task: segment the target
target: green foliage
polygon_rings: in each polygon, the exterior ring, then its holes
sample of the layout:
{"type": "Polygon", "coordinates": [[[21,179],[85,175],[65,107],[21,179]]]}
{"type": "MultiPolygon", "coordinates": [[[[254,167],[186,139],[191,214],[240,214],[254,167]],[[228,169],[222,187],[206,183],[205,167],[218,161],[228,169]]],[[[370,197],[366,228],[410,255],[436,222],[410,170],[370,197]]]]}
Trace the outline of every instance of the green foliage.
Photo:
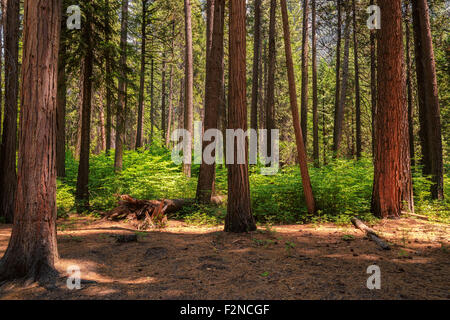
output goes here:
{"type": "MultiPolygon", "coordinates": [[[[253,213],[258,224],[269,226],[276,223],[330,222],[348,224],[353,216],[368,221],[375,219],[370,212],[373,177],[373,167],[371,159],[365,158],[360,161],[346,160],[335,160],[328,165],[320,168],[310,167],[310,174],[318,211],[313,217],[307,213],[299,168],[295,166],[282,168],[276,176],[264,176],[260,174],[261,166],[250,166],[251,197],[253,213]]],[[[108,156],[104,154],[91,156],[89,189],[90,193],[90,203],[93,210],[108,211],[117,205],[115,194],[127,194],[138,199],[159,199],[182,198],[187,199],[195,197],[198,169],[198,165],[192,167],[193,178],[187,179],[183,176],[181,167],[173,164],[168,150],[155,144],[150,150],[128,151],[124,153],[124,170],[116,175],[113,170],[114,152],[108,156]]],[[[416,212],[427,215],[435,219],[448,221],[450,214],[450,180],[448,174],[444,180],[446,200],[442,201],[432,201],[430,195],[430,180],[422,176],[420,168],[415,168],[413,177],[416,212]]],[[[221,207],[192,204],[186,206],[171,218],[182,219],[188,224],[213,226],[223,223],[226,213],[226,203],[221,207]]],[[[77,162],[69,152],[66,159],[67,177],[62,181],[58,181],[57,203],[59,216],[64,216],[74,209],[74,195],[76,187],[77,162]]],[[[225,167],[218,165],[216,177],[216,191],[220,194],[227,194],[227,171],[225,167]]]]}

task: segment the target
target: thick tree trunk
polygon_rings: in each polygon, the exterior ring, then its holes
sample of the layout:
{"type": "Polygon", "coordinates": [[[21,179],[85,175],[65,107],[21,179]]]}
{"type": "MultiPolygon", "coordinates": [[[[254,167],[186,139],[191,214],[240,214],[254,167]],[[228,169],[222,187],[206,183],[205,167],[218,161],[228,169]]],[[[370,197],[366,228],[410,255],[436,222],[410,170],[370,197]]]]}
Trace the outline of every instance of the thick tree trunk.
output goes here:
{"type": "Polygon", "coordinates": [[[372,200],[372,212],[378,217],[384,218],[391,217],[399,217],[403,208],[409,211],[413,211],[412,187],[410,165],[408,126],[407,117],[405,72],[403,63],[404,55],[403,46],[401,0],[378,0],[381,11],[381,23],[382,27],[378,32],[378,97],[376,121],[376,144],[374,170],[374,180],[372,200]]]}
{"type": "Polygon", "coordinates": [[[57,100],[57,157],[56,161],[57,163],[57,177],[65,177],[65,129],[66,101],[67,80],[65,68],[66,68],[66,29],[65,22],[66,18],[65,9],[63,6],[62,15],[62,24],[61,29],[58,62],[58,77],[57,100]]]}
{"type": "Polygon", "coordinates": [[[0,177],[0,216],[3,216],[9,224],[13,221],[14,213],[14,204],[17,185],[16,164],[17,124],[18,81],[19,71],[18,59],[19,39],[19,18],[20,0],[8,0],[6,6],[5,37],[5,108],[3,127],[2,142],[0,148],[0,167],[3,173],[0,177]]]}
{"type": "Polygon", "coordinates": [[[126,82],[127,76],[126,72],[127,66],[127,55],[126,51],[127,45],[128,13],[128,0],[122,0],[121,32],[120,49],[120,66],[121,72],[118,84],[118,100],[116,118],[116,145],[115,152],[114,171],[117,172],[122,170],[123,164],[123,149],[125,134],[125,121],[126,113],[125,115],[126,105],[126,82]]]}
{"type": "Polygon", "coordinates": [[[24,22],[23,63],[20,117],[21,121],[19,145],[18,182],[14,222],[11,238],[5,254],[0,263],[0,281],[10,279],[27,278],[32,280],[47,281],[57,274],[54,265],[58,258],[56,236],[56,109],[59,34],[60,30],[61,8],[61,2],[57,0],[40,1],[26,0],[24,4],[24,22]]]}
{"type": "Polygon", "coordinates": [[[319,154],[319,135],[318,102],[318,90],[317,67],[317,49],[316,26],[316,0],[312,0],[311,4],[312,6],[312,70],[313,92],[313,154],[314,164],[316,167],[320,167],[319,154]]]}
{"type": "Polygon", "coordinates": [[[289,24],[286,0],[281,0],[281,7],[282,15],[285,50],[289,87],[289,91],[291,108],[296,139],[298,157],[302,179],[303,189],[305,197],[308,213],[315,214],[316,210],[315,205],[308,168],[305,146],[303,143],[303,137],[299,119],[298,105],[297,103],[296,88],[294,70],[292,55],[290,35],[289,24]]]}
{"type": "Polygon", "coordinates": [[[434,54],[427,1],[423,0],[412,0],[415,47],[416,57],[416,67],[418,87],[419,105],[419,115],[420,129],[419,133],[422,149],[423,174],[432,176],[431,194],[433,199],[444,199],[443,184],[443,158],[439,99],[434,54]]]}
{"type": "Polygon", "coordinates": [[[339,131],[338,118],[340,110],[340,98],[341,82],[340,78],[341,70],[341,47],[342,27],[341,0],[337,0],[337,32],[336,67],[336,76],[335,87],[336,85],[335,94],[335,107],[334,122],[333,145],[333,157],[337,157],[338,149],[339,131]]]}
{"type": "Polygon", "coordinates": [[[137,123],[136,140],[135,149],[141,148],[143,145],[143,136],[144,114],[144,100],[145,72],[146,41],[147,9],[147,0],[142,0],[142,20],[141,31],[142,35],[141,40],[141,49],[140,84],[139,89],[138,108],[137,123]]]}
{"type": "MultiPolygon", "coordinates": [[[[246,5],[245,1],[237,0],[229,0],[229,69],[228,128],[237,130],[238,129],[247,130],[246,84],[246,5]]],[[[247,232],[256,230],[256,225],[252,214],[250,196],[250,188],[248,170],[248,140],[246,137],[245,149],[246,159],[245,164],[237,164],[237,144],[234,142],[234,164],[228,164],[228,201],[227,214],[225,220],[225,231],[238,233],[243,232],[247,232]]]]}
{"type": "Polygon", "coordinates": [[[302,40],[302,72],[301,95],[301,125],[303,136],[304,145],[307,151],[307,135],[308,125],[307,127],[308,119],[308,82],[309,78],[308,71],[308,54],[309,56],[308,48],[309,26],[309,0],[303,0],[303,17],[302,40]]]}
{"type": "MultiPolygon", "coordinates": [[[[185,18],[185,94],[184,117],[184,128],[189,132],[192,138],[193,128],[193,55],[192,32],[191,9],[191,0],[184,0],[185,18]]],[[[184,163],[183,168],[183,172],[187,177],[191,177],[191,163],[184,163]]],[[[190,139],[186,146],[186,148],[184,151],[190,158],[192,147],[192,139],[190,139]]]]}
{"type": "Polygon", "coordinates": [[[250,128],[257,130],[258,128],[258,101],[260,92],[259,89],[259,78],[261,54],[261,0],[255,0],[254,3],[254,45],[253,50],[254,54],[253,59],[252,85],[251,115],[250,128]]]}
{"type": "Polygon", "coordinates": [[[82,92],[81,105],[80,148],[79,162],[76,193],[76,198],[77,212],[81,213],[89,209],[89,192],[88,188],[89,176],[89,167],[90,145],[91,139],[90,135],[91,131],[91,118],[92,88],[93,82],[92,78],[93,72],[93,61],[94,59],[92,37],[92,13],[90,9],[86,7],[86,20],[83,26],[83,40],[86,41],[86,47],[83,58],[82,67],[82,92]]]}
{"type": "Polygon", "coordinates": [[[272,137],[271,130],[275,129],[274,112],[275,114],[274,108],[275,100],[274,96],[275,84],[276,50],[276,16],[277,0],[271,0],[270,5],[269,39],[268,67],[267,89],[266,93],[265,110],[266,111],[265,118],[265,129],[267,129],[267,153],[268,157],[272,157],[272,148],[273,142],[272,137]]]}
{"type": "MultiPolygon", "coordinates": [[[[223,67],[224,49],[223,45],[224,33],[224,24],[225,0],[211,0],[211,5],[214,10],[213,15],[208,18],[213,20],[212,37],[212,45],[206,63],[206,80],[205,103],[204,132],[209,130],[218,128],[218,115],[223,96],[223,79],[224,71],[223,67]]],[[[214,192],[215,168],[215,162],[211,164],[207,164],[203,158],[200,168],[196,198],[200,203],[209,203],[214,192]]],[[[205,149],[211,142],[206,142],[202,140],[202,154],[205,149]]]]}

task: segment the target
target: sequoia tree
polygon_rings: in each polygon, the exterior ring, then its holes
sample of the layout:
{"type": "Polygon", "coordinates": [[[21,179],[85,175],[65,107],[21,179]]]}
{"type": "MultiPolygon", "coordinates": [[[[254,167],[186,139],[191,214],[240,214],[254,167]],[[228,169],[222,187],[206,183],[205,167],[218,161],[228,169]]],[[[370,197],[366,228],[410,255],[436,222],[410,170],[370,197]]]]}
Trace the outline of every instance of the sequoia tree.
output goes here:
{"type": "MultiPolygon", "coordinates": [[[[247,128],[246,82],[246,5],[245,1],[239,0],[229,0],[229,80],[228,103],[228,128],[236,130],[241,129],[245,132],[247,128]]],[[[238,143],[233,143],[234,153],[233,164],[228,164],[228,199],[227,214],[225,220],[225,231],[238,233],[252,231],[256,230],[256,224],[251,212],[250,191],[248,165],[248,139],[245,137],[245,150],[238,150],[238,143]],[[245,164],[237,164],[237,152],[245,152],[245,164]]]]}
{"type": "Polygon", "coordinates": [[[2,142],[0,148],[0,167],[3,173],[0,177],[0,216],[3,216],[8,223],[12,222],[14,214],[14,203],[17,184],[16,167],[17,118],[18,82],[19,69],[18,60],[19,38],[19,16],[20,0],[8,0],[6,3],[6,18],[4,22],[5,38],[5,109],[3,127],[2,142]]]}
{"type": "Polygon", "coordinates": [[[24,0],[24,32],[21,84],[20,132],[19,143],[18,178],[17,194],[14,215],[14,221],[11,238],[5,254],[0,263],[0,281],[11,279],[27,278],[35,281],[47,281],[57,274],[54,265],[58,257],[56,236],[56,109],[59,34],[60,32],[61,0],[36,1],[32,0],[24,0]]]}
{"type": "Polygon", "coordinates": [[[377,216],[383,218],[400,216],[402,209],[412,211],[413,207],[411,174],[410,165],[409,142],[407,114],[405,73],[403,61],[404,57],[403,45],[401,0],[378,0],[381,11],[381,28],[378,32],[378,68],[377,72],[378,96],[375,130],[376,139],[375,143],[374,180],[372,200],[372,212],[377,216]]]}
{"type": "Polygon", "coordinates": [[[414,37],[415,41],[416,67],[418,90],[419,119],[420,127],[419,135],[422,149],[422,155],[423,173],[432,177],[431,195],[433,199],[444,199],[443,184],[443,162],[440,111],[436,71],[434,54],[429,15],[429,8],[426,0],[412,0],[414,37]]]}
{"type": "MultiPolygon", "coordinates": [[[[223,97],[223,77],[224,69],[223,65],[224,49],[223,45],[224,31],[224,18],[225,0],[211,0],[210,4],[213,9],[212,14],[209,19],[213,20],[212,29],[212,35],[211,48],[206,60],[206,80],[205,103],[204,132],[206,132],[210,129],[216,129],[218,126],[218,118],[219,110],[223,97]]],[[[214,191],[215,169],[215,163],[207,163],[203,160],[200,169],[196,197],[199,202],[205,203],[209,202],[214,191]]],[[[202,152],[206,147],[210,142],[203,141],[202,146],[202,152]]]]}

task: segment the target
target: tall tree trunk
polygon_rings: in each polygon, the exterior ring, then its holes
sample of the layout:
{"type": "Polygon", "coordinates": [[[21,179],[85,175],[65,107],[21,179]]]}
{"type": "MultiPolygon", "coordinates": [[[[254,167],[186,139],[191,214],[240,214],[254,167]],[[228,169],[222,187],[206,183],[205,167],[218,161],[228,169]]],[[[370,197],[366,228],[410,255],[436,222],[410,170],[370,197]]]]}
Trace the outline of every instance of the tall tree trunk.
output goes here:
{"type": "Polygon", "coordinates": [[[341,0],[337,0],[337,29],[336,64],[336,76],[335,87],[336,85],[335,94],[335,108],[334,121],[333,144],[333,157],[337,157],[338,150],[339,130],[338,120],[340,109],[340,98],[341,82],[340,78],[341,70],[341,47],[342,27],[341,0]]]}
{"type": "MultiPolygon", "coordinates": [[[[109,155],[111,147],[112,141],[112,112],[111,108],[112,102],[112,89],[113,85],[112,72],[112,56],[110,47],[108,46],[106,53],[105,61],[106,81],[106,154],[109,155]]],[[[111,41],[111,34],[112,32],[110,24],[110,13],[109,0],[106,0],[107,13],[105,16],[105,42],[109,45],[111,41]]]]}
{"type": "Polygon", "coordinates": [[[172,24],[172,36],[171,55],[171,59],[172,61],[170,65],[169,84],[169,94],[168,119],[168,124],[166,133],[165,142],[166,147],[169,147],[172,123],[174,124],[173,100],[173,69],[174,51],[175,29],[175,21],[173,21],[172,24]]]}
{"type": "Polygon", "coordinates": [[[62,23],[60,36],[60,40],[58,62],[58,77],[57,100],[57,141],[56,139],[57,151],[56,159],[57,165],[57,177],[65,177],[65,126],[66,104],[66,100],[67,80],[65,68],[66,68],[66,29],[65,24],[66,18],[65,9],[63,6],[62,15],[62,23]]]}
{"type": "MultiPolygon", "coordinates": [[[[223,67],[224,49],[223,43],[224,37],[224,22],[225,0],[211,0],[211,5],[214,9],[213,16],[208,18],[213,20],[212,37],[212,45],[206,63],[206,80],[205,103],[204,132],[213,129],[217,129],[218,125],[218,116],[219,110],[223,97],[223,79],[224,71],[223,67]]],[[[198,202],[205,203],[209,203],[214,192],[215,168],[215,162],[211,164],[206,163],[204,158],[201,163],[196,196],[198,202]]],[[[206,142],[202,140],[202,156],[205,149],[211,142],[206,142]]]]}
{"type": "Polygon", "coordinates": [[[254,3],[254,45],[253,50],[254,54],[253,59],[252,87],[251,113],[250,129],[258,130],[258,100],[260,92],[259,91],[259,77],[261,54],[261,0],[255,0],[254,3]]]}
{"type": "Polygon", "coordinates": [[[352,1],[353,17],[353,35],[354,57],[355,81],[355,97],[356,119],[356,155],[358,160],[360,160],[362,155],[362,148],[361,125],[361,111],[360,92],[360,88],[358,52],[357,24],[357,20],[356,18],[357,14],[355,0],[352,1]]]}
{"type": "Polygon", "coordinates": [[[266,112],[266,122],[265,129],[267,129],[267,154],[270,158],[272,155],[272,146],[273,142],[272,137],[271,130],[275,129],[274,112],[274,100],[275,78],[276,56],[276,16],[277,0],[271,0],[270,5],[269,39],[268,69],[267,89],[266,96],[266,104],[265,108],[266,112]]]}
{"type": "MultiPolygon", "coordinates": [[[[184,118],[184,127],[189,133],[192,138],[193,128],[193,56],[192,33],[191,8],[191,0],[184,0],[185,14],[185,95],[184,118]]],[[[184,163],[183,168],[184,175],[191,178],[191,163],[184,163]]],[[[189,158],[191,156],[192,144],[192,139],[189,140],[184,151],[189,158]]]]}
{"type": "Polygon", "coordinates": [[[301,98],[301,125],[303,136],[304,145],[307,151],[307,135],[308,125],[307,127],[308,119],[308,77],[309,79],[308,70],[308,54],[309,56],[308,48],[309,26],[309,0],[303,0],[303,17],[302,40],[302,75],[301,98]]]}
{"type": "MultiPolygon", "coordinates": [[[[375,140],[376,142],[375,126],[377,110],[377,76],[376,71],[377,73],[376,50],[376,29],[372,29],[374,30],[370,30],[370,70],[371,68],[370,77],[371,104],[372,126],[372,155],[375,159],[375,140]]],[[[374,0],[370,0],[370,5],[374,5],[374,0]]]]}
{"type": "MultiPolygon", "coordinates": [[[[229,0],[229,70],[228,127],[235,130],[240,129],[247,131],[246,81],[246,5],[245,1],[237,0],[229,0]]],[[[248,139],[246,138],[244,151],[246,155],[246,159],[245,164],[237,164],[237,144],[233,142],[234,154],[234,164],[228,164],[228,201],[227,214],[225,220],[225,231],[238,233],[243,232],[247,232],[256,230],[256,225],[252,214],[250,196],[250,188],[248,170],[248,139]]]]}
{"type": "Polygon", "coordinates": [[[153,144],[154,132],[155,119],[154,108],[154,63],[153,54],[152,52],[151,62],[151,66],[150,93],[151,97],[150,106],[150,118],[151,124],[150,141],[150,145],[153,144]]]}
{"type": "Polygon", "coordinates": [[[5,105],[2,140],[0,148],[0,167],[3,173],[0,177],[0,216],[3,216],[9,223],[13,221],[14,213],[14,203],[17,186],[16,163],[17,123],[18,82],[19,70],[18,59],[19,37],[19,18],[20,0],[8,0],[6,6],[5,37],[5,105]]]}
{"type": "Polygon", "coordinates": [[[411,167],[413,168],[415,165],[415,157],[414,134],[414,114],[412,86],[411,53],[411,39],[410,22],[411,17],[410,13],[409,0],[404,1],[405,22],[406,36],[406,67],[407,73],[406,78],[407,92],[408,114],[408,123],[409,131],[410,147],[411,167]]]}
{"type": "Polygon", "coordinates": [[[162,83],[161,100],[161,129],[162,139],[166,138],[165,137],[166,131],[166,54],[164,50],[162,58],[163,59],[162,70],[162,77],[161,81],[162,83]]]}
{"type": "Polygon", "coordinates": [[[316,21],[316,0],[312,0],[312,55],[312,69],[313,91],[313,152],[314,164],[316,167],[320,167],[319,154],[319,135],[318,102],[318,90],[317,67],[317,54],[316,21]]]}
{"type": "Polygon", "coordinates": [[[56,111],[58,55],[61,9],[61,0],[38,1],[24,0],[24,33],[21,83],[20,134],[19,143],[18,184],[13,225],[11,237],[6,253],[0,262],[0,281],[11,279],[27,278],[32,280],[44,282],[54,279],[56,272],[54,265],[58,258],[56,235],[56,111]],[[39,35],[39,41],[36,41],[36,35],[39,35]]]}
{"type": "Polygon", "coordinates": [[[145,72],[146,41],[147,11],[147,0],[142,0],[142,20],[141,31],[142,35],[141,40],[141,49],[140,84],[139,88],[138,109],[138,113],[137,117],[138,119],[137,123],[136,140],[135,148],[137,149],[143,147],[143,136],[144,114],[144,100],[145,72]]]}
{"type": "Polygon", "coordinates": [[[118,83],[118,100],[116,118],[116,143],[114,167],[114,171],[117,172],[122,170],[123,162],[123,149],[125,134],[125,127],[126,93],[127,95],[126,88],[127,76],[126,72],[127,66],[127,40],[128,18],[128,0],[122,0],[121,32],[120,47],[121,52],[120,55],[120,66],[121,72],[118,83]]]}
{"type": "Polygon", "coordinates": [[[422,149],[422,155],[423,171],[425,175],[431,175],[432,184],[431,189],[431,195],[433,199],[444,199],[443,184],[443,158],[439,99],[433,45],[430,24],[428,2],[424,0],[412,0],[414,33],[416,57],[416,67],[418,87],[419,105],[419,115],[420,129],[419,133],[422,149]]]}
{"type": "Polygon", "coordinates": [[[382,27],[378,32],[378,97],[376,121],[376,145],[374,169],[374,182],[372,200],[372,212],[379,218],[400,217],[402,209],[413,210],[411,177],[409,151],[407,111],[405,92],[405,72],[403,63],[404,55],[403,46],[401,0],[378,0],[381,11],[381,23],[382,27]]]}
{"type": "Polygon", "coordinates": [[[89,209],[89,192],[88,188],[89,176],[89,167],[90,145],[91,139],[90,135],[91,131],[91,115],[92,93],[92,86],[93,82],[92,78],[93,72],[93,62],[94,58],[92,38],[92,13],[90,8],[86,6],[86,20],[83,24],[83,32],[82,37],[86,44],[82,65],[82,91],[81,104],[80,149],[78,172],[76,192],[76,200],[77,212],[81,213],[89,209]]]}
{"type": "Polygon", "coordinates": [[[339,150],[342,137],[343,126],[345,111],[346,100],[348,83],[349,73],[349,60],[350,38],[350,30],[351,16],[348,9],[346,12],[346,20],[344,34],[345,43],[344,48],[344,54],[342,70],[342,83],[340,92],[341,96],[340,96],[338,109],[336,114],[335,125],[334,148],[335,156],[337,157],[339,150]]]}
{"type": "Polygon", "coordinates": [[[308,168],[305,146],[303,142],[303,136],[300,124],[298,106],[296,92],[296,88],[294,71],[292,55],[290,35],[289,24],[286,0],[281,0],[281,7],[282,15],[285,50],[287,68],[289,87],[290,102],[296,139],[298,157],[302,179],[303,189],[308,212],[311,214],[315,214],[316,210],[315,205],[308,168]]]}

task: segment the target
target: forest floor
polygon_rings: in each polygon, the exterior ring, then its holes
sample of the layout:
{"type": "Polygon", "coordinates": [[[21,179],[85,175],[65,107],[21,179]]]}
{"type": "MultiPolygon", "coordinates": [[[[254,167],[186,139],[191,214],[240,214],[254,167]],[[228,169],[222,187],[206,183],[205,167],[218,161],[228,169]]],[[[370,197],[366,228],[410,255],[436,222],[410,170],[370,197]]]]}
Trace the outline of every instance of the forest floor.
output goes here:
{"type": "MultiPolygon", "coordinates": [[[[45,288],[34,284],[24,289],[10,283],[0,288],[0,299],[273,299],[277,300],[322,299],[450,299],[450,252],[449,225],[413,219],[386,220],[372,227],[391,244],[392,250],[381,250],[360,231],[351,226],[342,226],[330,224],[292,225],[259,228],[256,232],[245,234],[230,234],[222,232],[224,226],[210,227],[196,227],[187,225],[183,222],[170,220],[166,229],[145,232],[137,231],[126,223],[108,221],[84,217],[73,216],[58,221],[58,245],[60,260],[57,266],[62,275],[67,275],[67,266],[79,265],[83,281],[79,290],[69,290],[63,277],[57,287],[45,288]],[[369,276],[366,271],[370,265],[378,265],[381,271],[381,290],[368,290],[366,283],[369,276]],[[121,244],[116,242],[116,236],[124,234],[137,234],[139,241],[121,244]]],[[[11,225],[0,225],[0,257],[5,253],[11,230],[11,225]]]]}

